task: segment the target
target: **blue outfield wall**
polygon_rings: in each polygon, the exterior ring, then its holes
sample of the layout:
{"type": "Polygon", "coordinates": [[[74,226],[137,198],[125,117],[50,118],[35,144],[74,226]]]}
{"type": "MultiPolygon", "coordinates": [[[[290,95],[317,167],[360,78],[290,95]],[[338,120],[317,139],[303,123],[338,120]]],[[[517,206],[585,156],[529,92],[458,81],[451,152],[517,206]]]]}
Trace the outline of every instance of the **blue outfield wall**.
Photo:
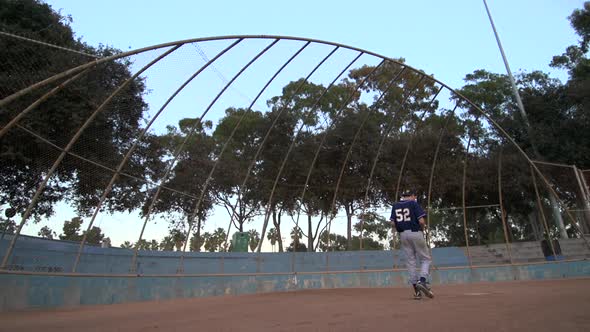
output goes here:
{"type": "MultiPolygon", "coordinates": [[[[286,253],[215,253],[189,252],[185,253],[183,268],[184,274],[258,273],[301,272],[367,270],[391,269],[405,266],[405,256],[398,250],[387,251],[308,252],[286,253]]],[[[71,272],[79,246],[77,242],[49,240],[35,237],[20,236],[8,264],[9,270],[41,272],[71,272]]],[[[114,248],[102,248],[94,246],[85,246],[76,273],[96,273],[125,274],[130,273],[133,251],[128,249],[114,248]]],[[[138,257],[136,274],[175,274],[179,272],[180,265],[179,252],[146,251],[141,250],[138,257]]],[[[468,265],[468,260],[463,249],[458,247],[433,248],[433,262],[438,267],[468,265]]],[[[0,242],[0,257],[3,257],[12,236],[7,235],[0,242]]]]}
{"type": "MultiPolygon", "coordinates": [[[[0,272],[0,311],[46,308],[73,307],[83,305],[109,304],[182,298],[245,294],[312,289],[321,289],[355,287],[392,287],[405,285],[407,273],[403,270],[375,271],[368,271],[352,272],[331,272],[271,274],[140,276],[130,275],[117,275],[107,276],[55,274],[34,272],[0,272]]],[[[590,260],[539,263],[523,265],[503,266],[443,268],[432,270],[433,284],[467,283],[485,281],[530,280],[584,277],[590,276],[590,260]]]]}
{"type": "MultiPolygon", "coordinates": [[[[97,304],[109,304],[167,299],[329,288],[354,287],[389,287],[402,286],[407,283],[404,258],[400,251],[361,251],[318,253],[185,253],[184,271],[179,271],[179,252],[140,251],[137,272],[130,274],[130,268],[133,252],[127,249],[86,246],[76,274],[70,273],[79,246],[76,242],[58,241],[24,236],[19,238],[6,270],[0,270],[0,311],[36,308],[53,308],[97,304]]],[[[505,265],[468,267],[468,260],[462,247],[433,248],[433,259],[435,266],[432,270],[432,284],[444,284],[492,281],[550,279],[590,276],[590,261],[565,261],[532,263],[521,265],[505,265]]],[[[8,234],[0,242],[0,255],[3,256],[11,238],[8,234]]]]}

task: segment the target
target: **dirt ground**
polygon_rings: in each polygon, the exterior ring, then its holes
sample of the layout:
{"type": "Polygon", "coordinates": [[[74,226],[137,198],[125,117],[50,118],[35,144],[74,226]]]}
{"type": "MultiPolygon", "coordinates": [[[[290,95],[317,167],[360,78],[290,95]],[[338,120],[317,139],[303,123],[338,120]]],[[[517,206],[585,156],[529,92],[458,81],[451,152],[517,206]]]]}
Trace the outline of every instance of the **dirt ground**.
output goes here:
{"type": "Polygon", "coordinates": [[[63,310],[36,310],[0,313],[0,331],[167,331],[392,331],[562,331],[590,331],[590,279],[571,279],[565,280],[489,283],[438,286],[433,288],[435,299],[412,300],[410,288],[389,288],[310,290],[293,292],[189,299],[114,305],[88,306],[63,310]]]}

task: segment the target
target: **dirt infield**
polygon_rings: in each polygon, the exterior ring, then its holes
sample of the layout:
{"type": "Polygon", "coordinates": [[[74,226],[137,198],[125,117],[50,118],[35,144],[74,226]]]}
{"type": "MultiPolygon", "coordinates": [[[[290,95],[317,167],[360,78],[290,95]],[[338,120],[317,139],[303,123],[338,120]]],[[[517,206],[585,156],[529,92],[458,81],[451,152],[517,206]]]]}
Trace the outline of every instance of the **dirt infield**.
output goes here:
{"type": "Polygon", "coordinates": [[[413,331],[590,331],[590,279],[467,284],[439,286],[434,288],[436,297],[432,300],[413,301],[409,288],[389,288],[310,290],[296,292],[188,299],[115,305],[89,306],[63,310],[36,310],[0,313],[0,331],[9,331],[197,331],[413,331]]]}

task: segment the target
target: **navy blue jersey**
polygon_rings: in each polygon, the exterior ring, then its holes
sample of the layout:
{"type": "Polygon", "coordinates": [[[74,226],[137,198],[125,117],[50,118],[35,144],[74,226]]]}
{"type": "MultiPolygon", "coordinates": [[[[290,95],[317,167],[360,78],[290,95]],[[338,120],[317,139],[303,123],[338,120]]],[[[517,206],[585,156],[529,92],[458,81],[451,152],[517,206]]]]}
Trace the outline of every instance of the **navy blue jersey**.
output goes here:
{"type": "Polygon", "coordinates": [[[391,215],[390,220],[394,221],[397,231],[401,232],[406,230],[417,231],[421,230],[419,219],[426,216],[426,214],[420,206],[415,200],[410,200],[406,201],[401,201],[394,204],[391,215]]]}

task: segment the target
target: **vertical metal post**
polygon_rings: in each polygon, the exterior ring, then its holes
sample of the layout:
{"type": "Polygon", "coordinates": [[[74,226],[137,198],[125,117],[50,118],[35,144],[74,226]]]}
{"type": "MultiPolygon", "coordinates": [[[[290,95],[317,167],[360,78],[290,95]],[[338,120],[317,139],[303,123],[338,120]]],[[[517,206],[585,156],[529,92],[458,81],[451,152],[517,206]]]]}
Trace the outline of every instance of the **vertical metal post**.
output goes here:
{"type": "Polygon", "coordinates": [[[549,243],[553,254],[553,257],[557,259],[557,257],[551,236],[547,221],[544,212],[543,208],[538,189],[537,182],[534,169],[533,168],[531,164],[531,173],[535,191],[538,209],[542,218],[546,234],[546,239],[549,243]]]}
{"type": "Polygon", "coordinates": [[[513,264],[513,260],[511,250],[511,246],[508,235],[507,228],[507,221],[505,217],[503,202],[502,185],[502,151],[501,149],[499,154],[498,171],[498,187],[499,197],[500,213],[503,229],[505,240],[507,252],[509,256],[510,264],[513,264]]]}
{"type": "Polygon", "coordinates": [[[584,184],[582,180],[583,178],[577,167],[573,164],[572,166],[580,191],[581,199],[584,218],[584,222],[581,228],[583,232],[586,231],[587,233],[590,228],[590,203],[589,198],[586,191],[587,189],[584,184]]]}
{"type": "Polygon", "coordinates": [[[430,215],[432,210],[431,205],[432,187],[435,169],[438,156],[443,137],[451,118],[453,117],[458,105],[456,104],[452,111],[448,112],[446,120],[443,126],[440,131],[434,156],[430,174],[427,198],[427,230],[428,230],[426,238],[431,256],[432,256],[432,249],[430,246],[430,215]]]}
{"type": "Polygon", "coordinates": [[[471,135],[470,135],[467,146],[465,158],[463,164],[462,189],[462,205],[463,217],[464,233],[466,244],[466,249],[470,268],[472,268],[472,259],[470,253],[467,226],[466,191],[466,177],[467,165],[469,157],[469,151],[472,139],[471,135]]]}
{"type": "MultiPolygon", "coordinates": [[[[11,241],[0,266],[0,269],[4,269],[11,255],[19,235],[26,222],[32,213],[35,205],[40,198],[47,184],[65,157],[80,137],[85,130],[106,107],[111,100],[134,80],[154,64],[164,57],[171,53],[169,50],[152,61],[126,80],[112,93],[104,101],[86,120],[70,140],[62,152],[54,162],[49,171],[45,174],[42,182],[38,187],[35,193],[23,215],[20,223],[11,241]]],[[[9,96],[2,101],[12,97],[9,96]]],[[[77,262],[79,259],[79,254],[76,260],[77,262]]]]}
{"type": "MultiPolygon", "coordinates": [[[[529,140],[534,153],[538,159],[542,159],[534,142],[532,129],[529,123],[528,118],[526,113],[514,79],[499,37],[489,9],[486,0],[483,0],[486,10],[488,16],[505,66],[518,107],[528,134],[529,140]]],[[[568,238],[564,223],[558,208],[556,200],[551,196],[549,196],[553,211],[554,217],[556,218],[561,235],[562,238],[568,238]]]]}

